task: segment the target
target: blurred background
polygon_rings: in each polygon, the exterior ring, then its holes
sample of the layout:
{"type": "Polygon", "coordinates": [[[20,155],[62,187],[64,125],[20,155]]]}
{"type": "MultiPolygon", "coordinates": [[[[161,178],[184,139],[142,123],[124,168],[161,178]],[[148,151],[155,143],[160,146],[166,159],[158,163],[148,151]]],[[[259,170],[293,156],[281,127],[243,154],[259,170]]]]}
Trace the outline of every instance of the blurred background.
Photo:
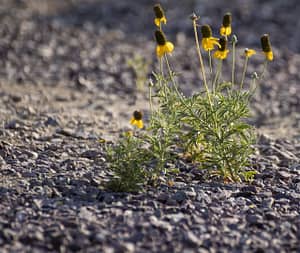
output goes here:
{"type": "MultiPolygon", "coordinates": [[[[145,92],[140,92],[136,86],[145,86],[145,91],[152,71],[156,69],[155,42],[153,36],[155,29],[153,21],[153,5],[158,1],[146,0],[130,1],[100,0],[0,0],[0,80],[2,91],[10,92],[24,92],[39,89],[56,89],[59,96],[69,92],[78,91],[80,95],[69,96],[70,107],[74,108],[78,102],[83,109],[92,108],[94,113],[109,115],[112,121],[123,117],[128,121],[128,112],[135,108],[148,109],[145,92]],[[86,98],[84,105],[79,103],[86,98]]],[[[260,52],[260,36],[265,33],[269,33],[275,56],[274,61],[270,63],[264,80],[260,83],[258,92],[253,101],[252,106],[255,117],[252,123],[257,126],[284,130],[288,128],[300,130],[300,88],[299,84],[300,52],[300,7],[297,0],[284,1],[280,0],[200,0],[170,1],[162,0],[161,4],[165,10],[168,22],[164,29],[167,36],[175,45],[175,50],[171,58],[171,64],[179,74],[180,87],[187,95],[202,88],[195,51],[193,32],[189,15],[194,12],[201,17],[200,24],[210,24],[216,37],[224,14],[230,10],[233,18],[233,33],[238,36],[238,79],[241,75],[243,62],[241,55],[245,47],[252,48],[260,52]]],[[[261,72],[264,57],[260,54],[250,59],[247,78],[254,71],[261,72]]],[[[49,108],[57,106],[64,98],[57,99],[46,93],[49,108]]]]}

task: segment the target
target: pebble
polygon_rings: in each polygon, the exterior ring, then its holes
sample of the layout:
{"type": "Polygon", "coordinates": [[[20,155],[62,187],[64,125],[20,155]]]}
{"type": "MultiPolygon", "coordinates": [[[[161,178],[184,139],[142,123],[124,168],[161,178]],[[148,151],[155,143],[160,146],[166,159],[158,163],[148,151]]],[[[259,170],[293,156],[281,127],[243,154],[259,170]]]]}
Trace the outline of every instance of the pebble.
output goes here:
{"type": "Polygon", "coordinates": [[[284,180],[288,180],[288,179],[292,178],[291,172],[290,174],[289,172],[282,170],[278,171],[277,173],[279,177],[280,178],[284,180]]]}
{"type": "Polygon", "coordinates": [[[271,209],[273,205],[275,200],[273,199],[275,198],[270,197],[265,199],[262,201],[262,207],[267,209],[271,209]]]}
{"type": "Polygon", "coordinates": [[[181,203],[186,200],[187,200],[188,196],[185,191],[177,191],[174,195],[173,193],[172,199],[173,199],[179,203],[181,203]]]}
{"type": "Polygon", "coordinates": [[[185,242],[188,247],[192,247],[193,248],[199,246],[200,243],[201,245],[201,242],[197,236],[192,232],[191,231],[187,231],[184,236],[185,238],[185,242]]]}

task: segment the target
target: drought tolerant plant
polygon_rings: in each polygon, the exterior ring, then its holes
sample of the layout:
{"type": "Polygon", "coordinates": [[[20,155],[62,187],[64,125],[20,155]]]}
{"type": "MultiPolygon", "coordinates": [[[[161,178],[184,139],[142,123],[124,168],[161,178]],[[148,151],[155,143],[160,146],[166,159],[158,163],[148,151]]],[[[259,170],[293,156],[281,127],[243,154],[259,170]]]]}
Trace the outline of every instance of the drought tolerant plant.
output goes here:
{"type": "Polygon", "coordinates": [[[140,190],[142,186],[146,183],[147,175],[146,169],[148,164],[148,159],[146,151],[143,147],[144,141],[140,138],[135,137],[129,132],[124,135],[117,145],[111,147],[107,147],[107,160],[110,165],[110,169],[114,172],[114,176],[109,182],[107,186],[110,189],[120,192],[136,192],[140,190]]]}
{"type": "MultiPolygon", "coordinates": [[[[268,34],[261,37],[262,50],[265,56],[262,74],[253,73],[250,87],[245,90],[244,83],[246,78],[248,62],[251,57],[256,54],[255,50],[246,48],[243,55],[244,63],[240,82],[236,78],[236,69],[235,65],[237,36],[232,34],[232,18],[230,12],[224,15],[219,38],[213,36],[212,28],[207,24],[200,25],[199,18],[195,13],[191,16],[194,32],[197,56],[199,60],[200,71],[202,79],[200,91],[191,96],[185,96],[180,92],[175,73],[172,68],[168,57],[174,51],[174,45],[167,38],[162,28],[167,22],[164,12],[160,5],[154,5],[155,18],[154,22],[157,28],[154,34],[157,42],[156,53],[158,61],[158,72],[153,72],[154,80],[150,82],[149,91],[150,116],[147,128],[120,141],[111,152],[111,167],[118,179],[119,185],[123,183],[122,190],[129,191],[139,185],[149,183],[157,183],[166,178],[171,178],[176,168],[170,168],[169,164],[183,153],[183,157],[190,157],[200,168],[207,171],[208,175],[220,178],[225,182],[251,181],[256,173],[249,162],[249,157],[253,152],[253,144],[255,140],[254,128],[245,121],[250,117],[249,103],[252,96],[255,91],[257,83],[263,76],[268,62],[273,60],[273,53],[268,34]],[[224,61],[230,58],[231,68],[231,80],[224,80],[222,76],[224,61]],[[201,44],[199,40],[198,30],[199,26],[201,33],[201,44]],[[204,56],[208,58],[208,67],[204,63],[204,56]]],[[[138,128],[143,128],[142,115],[135,112],[130,122],[138,128]]]]}

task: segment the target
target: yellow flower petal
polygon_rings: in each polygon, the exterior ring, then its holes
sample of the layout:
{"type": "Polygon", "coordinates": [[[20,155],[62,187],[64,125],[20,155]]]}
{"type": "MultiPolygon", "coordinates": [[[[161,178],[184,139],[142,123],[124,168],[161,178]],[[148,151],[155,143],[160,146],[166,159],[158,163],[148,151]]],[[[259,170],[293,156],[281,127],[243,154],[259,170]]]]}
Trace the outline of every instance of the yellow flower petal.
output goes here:
{"type": "Polygon", "coordinates": [[[223,60],[224,59],[226,58],[228,53],[229,53],[229,50],[223,50],[225,51],[218,50],[214,53],[213,57],[219,59],[223,60]]]}
{"type": "Polygon", "coordinates": [[[157,45],[156,49],[156,53],[158,57],[162,57],[165,53],[170,53],[174,50],[174,46],[173,43],[172,43],[168,41],[167,41],[165,45],[157,45]]]}
{"type": "Polygon", "coordinates": [[[245,56],[249,58],[253,55],[257,53],[256,52],[255,50],[246,48],[244,54],[245,52],[245,56]]]}
{"type": "Polygon", "coordinates": [[[130,124],[133,125],[135,124],[135,120],[136,121],[134,117],[132,117],[130,121],[130,124]]]}
{"type": "Polygon", "coordinates": [[[156,18],[155,17],[154,22],[157,27],[160,27],[161,22],[162,23],[166,24],[167,22],[167,20],[165,16],[161,17],[163,18],[156,18]]]}
{"type": "Polygon", "coordinates": [[[160,18],[155,18],[154,21],[155,25],[159,27],[160,25],[160,18]]]}
{"type": "Polygon", "coordinates": [[[137,120],[133,118],[130,120],[130,124],[133,125],[137,126],[138,128],[142,129],[144,125],[143,126],[143,121],[141,120],[137,120]]]}
{"type": "Polygon", "coordinates": [[[158,57],[162,57],[164,54],[163,47],[165,46],[157,45],[156,49],[156,53],[158,57]]]}
{"type": "Polygon", "coordinates": [[[270,61],[272,61],[274,57],[273,56],[273,52],[271,51],[267,52],[264,52],[267,60],[270,61]]]}
{"type": "Polygon", "coordinates": [[[218,39],[213,37],[208,37],[210,38],[203,38],[202,41],[202,46],[205,51],[208,51],[213,50],[215,46],[221,47],[220,43],[219,45],[218,39]]]}
{"type": "Polygon", "coordinates": [[[174,49],[174,47],[173,43],[169,42],[166,42],[165,48],[166,52],[171,53],[174,49]]]}
{"type": "Polygon", "coordinates": [[[231,26],[226,27],[222,26],[220,29],[220,33],[222,36],[226,36],[230,35],[232,31],[231,26]]]}
{"type": "Polygon", "coordinates": [[[136,122],[136,126],[141,129],[143,128],[143,121],[141,120],[137,120],[136,122]]]}
{"type": "Polygon", "coordinates": [[[167,20],[165,16],[163,17],[162,17],[160,21],[165,24],[167,23],[167,20]]]}

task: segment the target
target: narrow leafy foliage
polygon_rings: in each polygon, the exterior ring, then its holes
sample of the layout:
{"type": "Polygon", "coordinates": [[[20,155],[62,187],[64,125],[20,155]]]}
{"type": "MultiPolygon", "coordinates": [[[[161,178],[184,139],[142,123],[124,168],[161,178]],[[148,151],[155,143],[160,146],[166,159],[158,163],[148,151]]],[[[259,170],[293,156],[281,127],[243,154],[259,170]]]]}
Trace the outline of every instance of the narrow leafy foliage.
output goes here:
{"type": "Polygon", "coordinates": [[[157,44],[156,53],[158,61],[158,71],[153,73],[154,79],[149,86],[149,96],[150,114],[148,123],[143,129],[142,112],[137,119],[134,113],[131,123],[137,127],[133,135],[126,135],[114,146],[108,149],[108,160],[114,176],[109,185],[115,191],[137,191],[147,184],[154,186],[161,182],[170,182],[177,172],[174,161],[180,157],[187,157],[201,169],[207,170],[207,177],[229,182],[252,181],[257,171],[252,169],[249,159],[254,150],[255,134],[253,127],[246,122],[250,115],[249,104],[258,82],[262,77],[269,59],[265,59],[263,70],[261,74],[253,73],[249,88],[245,89],[244,85],[247,75],[247,67],[249,59],[255,54],[255,50],[246,48],[244,56],[244,63],[241,80],[237,83],[235,77],[235,48],[237,40],[236,34],[230,37],[232,29],[232,19],[230,14],[225,14],[221,30],[221,38],[212,37],[212,31],[209,25],[201,25],[197,22],[201,19],[193,13],[192,20],[194,29],[197,55],[199,59],[202,82],[198,92],[191,96],[187,97],[180,92],[175,73],[172,69],[168,56],[174,49],[173,44],[165,39],[161,24],[157,22],[156,39],[157,44]],[[231,80],[222,80],[222,64],[231,52],[232,60],[231,80]],[[206,70],[203,59],[203,52],[209,60],[210,79],[206,78],[206,70]],[[200,46],[197,28],[201,26],[202,40],[200,46]],[[165,47],[165,49],[157,52],[157,47],[165,47]],[[167,50],[167,43],[173,47],[167,50]],[[231,44],[232,48],[228,49],[227,45],[231,44]],[[161,36],[165,40],[158,40],[161,36]],[[212,55],[211,50],[216,50],[212,55]]]}

